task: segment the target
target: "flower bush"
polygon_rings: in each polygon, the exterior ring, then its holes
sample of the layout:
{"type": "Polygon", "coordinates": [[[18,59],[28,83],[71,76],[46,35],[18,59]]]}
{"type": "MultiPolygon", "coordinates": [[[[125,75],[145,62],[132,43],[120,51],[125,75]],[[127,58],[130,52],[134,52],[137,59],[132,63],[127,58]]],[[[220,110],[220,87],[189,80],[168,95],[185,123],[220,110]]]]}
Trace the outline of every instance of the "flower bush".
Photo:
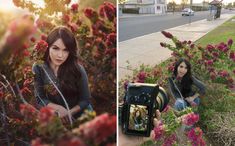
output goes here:
{"type": "MultiPolygon", "coordinates": [[[[170,44],[163,42],[160,43],[161,46],[170,49],[172,52],[172,57],[156,66],[142,65],[138,68],[133,70],[133,76],[130,76],[121,81],[119,89],[120,93],[119,97],[123,97],[128,82],[133,82],[156,83],[167,89],[167,78],[172,75],[174,68],[175,61],[180,57],[188,59],[192,65],[192,73],[206,84],[207,89],[205,97],[201,97],[201,103],[199,107],[191,107],[197,110],[197,114],[190,112],[185,112],[179,113],[171,112],[166,114],[162,113],[162,119],[154,129],[151,136],[153,140],[144,142],[143,145],[163,145],[168,143],[168,145],[205,145],[209,143],[224,145],[234,144],[234,132],[230,128],[234,126],[231,122],[234,117],[234,115],[230,113],[235,111],[234,106],[235,102],[234,87],[234,64],[234,53],[235,49],[232,38],[226,42],[215,45],[210,44],[205,47],[198,46],[193,41],[180,41],[175,36],[168,32],[162,30],[162,34],[168,39],[172,40],[174,44],[170,44]],[[185,128],[191,125],[196,125],[202,128],[192,128],[183,135],[187,137],[188,144],[183,144],[180,138],[182,136],[176,128],[183,124],[185,128]],[[202,130],[204,131],[206,138],[206,144],[202,137],[202,130]]],[[[169,105],[173,105],[175,99],[171,96],[169,105]]],[[[119,98],[119,102],[122,102],[123,98],[119,98]]]]}
{"type": "MultiPolygon", "coordinates": [[[[115,114],[116,88],[116,8],[114,4],[105,1],[100,7],[98,11],[91,8],[85,8],[79,11],[79,3],[70,4],[70,0],[52,1],[45,1],[45,8],[41,8],[29,1],[13,0],[15,6],[28,9],[32,14],[25,15],[10,23],[2,40],[4,46],[0,46],[0,84],[1,122],[0,137],[5,140],[0,142],[0,145],[5,145],[10,142],[14,142],[17,145],[71,145],[111,145],[115,143],[116,127],[116,118],[115,114]],[[45,41],[48,33],[55,27],[62,25],[67,26],[75,35],[78,41],[79,46],[80,62],[85,68],[88,73],[89,83],[94,102],[94,107],[99,115],[97,117],[95,112],[87,112],[78,119],[75,120],[72,125],[63,125],[60,120],[52,110],[48,108],[42,108],[38,110],[33,92],[33,75],[31,70],[33,62],[41,63],[43,54],[48,46],[45,41]],[[100,105],[100,103],[106,103],[106,106],[100,105]],[[111,114],[101,113],[109,111],[111,114]],[[87,134],[87,128],[91,128],[87,134]]],[[[48,87],[48,91],[53,92],[53,87],[48,87]]]]}

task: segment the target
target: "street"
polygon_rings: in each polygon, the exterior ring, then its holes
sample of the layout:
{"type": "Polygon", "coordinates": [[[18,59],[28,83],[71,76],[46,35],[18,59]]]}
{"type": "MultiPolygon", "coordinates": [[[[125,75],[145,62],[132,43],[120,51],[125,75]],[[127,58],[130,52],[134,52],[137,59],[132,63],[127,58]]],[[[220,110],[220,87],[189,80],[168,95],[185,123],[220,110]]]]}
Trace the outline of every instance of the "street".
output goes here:
{"type": "MultiPolygon", "coordinates": [[[[124,17],[119,18],[119,42],[134,38],[148,34],[161,31],[167,29],[186,24],[190,22],[190,16],[181,16],[181,12],[177,12],[174,14],[159,15],[141,16],[141,15],[134,17],[124,17]]],[[[200,12],[195,12],[195,16],[191,16],[191,22],[197,21],[200,20],[205,19],[209,16],[209,11],[204,11],[200,12]]],[[[223,10],[222,13],[229,13],[229,10],[223,10]]]]}

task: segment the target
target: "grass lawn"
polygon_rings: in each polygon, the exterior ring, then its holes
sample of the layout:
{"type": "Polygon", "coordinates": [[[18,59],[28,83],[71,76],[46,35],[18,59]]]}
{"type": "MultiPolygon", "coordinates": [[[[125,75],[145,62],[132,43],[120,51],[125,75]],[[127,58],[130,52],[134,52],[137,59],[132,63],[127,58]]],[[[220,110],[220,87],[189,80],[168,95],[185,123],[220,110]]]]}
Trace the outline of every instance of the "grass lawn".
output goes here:
{"type": "Polygon", "coordinates": [[[231,38],[232,39],[235,41],[235,21],[230,21],[233,19],[235,19],[235,16],[229,20],[216,28],[201,38],[195,42],[195,43],[199,45],[204,46],[208,44],[217,44],[221,42],[227,42],[227,40],[231,38]]]}

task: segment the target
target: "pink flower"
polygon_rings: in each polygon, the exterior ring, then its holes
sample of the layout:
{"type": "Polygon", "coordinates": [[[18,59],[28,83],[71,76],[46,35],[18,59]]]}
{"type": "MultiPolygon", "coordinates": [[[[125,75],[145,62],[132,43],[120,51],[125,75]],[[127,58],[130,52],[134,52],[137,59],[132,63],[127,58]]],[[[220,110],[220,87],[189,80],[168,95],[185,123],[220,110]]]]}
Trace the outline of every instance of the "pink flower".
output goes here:
{"type": "Polygon", "coordinates": [[[220,55],[216,52],[214,52],[211,54],[215,57],[218,57],[220,55]]]}
{"type": "Polygon", "coordinates": [[[231,51],[229,56],[231,60],[232,59],[234,62],[235,60],[235,52],[233,51],[231,51]]]}
{"type": "Polygon", "coordinates": [[[164,142],[162,146],[172,146],[176,141],[176,136],[177,135],[173,134],[172,135],[165,137],[164,142]]]}
{"type": "Polygon", "coordinates": [[[206,63],[206,65],[210,65],[209,66],[213,64],[213,60],[207,60],[206,63]]]}
{"type": "Polygon", "coordinates": [[[214,46],[213,46],[209,44],[210,45],[207,45],[206,49],[210,52],[211,52],[215,49],[214,46]]]}
{"type": "Polygon", "coordinates": [[[166,37],[172,39],[173,37],[174,36],[170,33],[165,31],[161,31],[162,34],[166,37]]]}
{"type": "Polygon", "coordinates": [[[45,52],[48,46],[47,42],[43,40],[40,40],[36,45],[35,49],[39,52],[45,52]]]}
{"type": "Polygon", "coordinates": [[[154,131],[154,135],[153,139],[157,141],[158,140],[163,136],[165,129],[164,131],[164,127],[162,123],[159,123],[155,128],[154,126],[154,130],[152,131],[154,131]]]}
{"type": "Polygon", "coordinates": [[[81,136],[82,137],[86,140],[87,139],[91,140],[95,142],[95,144],[98,144],[105,140],[110,136],[115,134],[116,132],[116,116],[110,116],[106,113],[98,116],[94,119],[81,125],[80,126],[78,130],[81,136]]]}
{"type": "Polygon", "coordinates": [[[187,134],[187,136],[190,140],[192,145],[195,146],[205,146],[205,142],[202,137],[203,132],[202,131],[199,127],[195,128],[192,128],[187,134]]]}
{"type": "Polygon", "coordinates": [[[143,83],[144,82],[146,77],[146,73],[144,71],[140,71],[142,72],[139,72],[138,76],[137,74],[138,80],[137,82],[143,83]]]}
{"type": "Polygon", "coordinates": [[[219,74],[221,77],[225,77],[229,75],[227,71],[223,70],[219,72],[219,74]]]}
{"type": "Polygon", "coordinates": [[[231,47],[233,43],[233,40],[231,39],[229,39],[227,43],[229,47],[230,46],[231,47]]]}
{"type": "Polygon", "coordinates": [[[182,123],[188,126],[192,126],[193,125],[197,122],[198,122],[199,118],[199,115],[194,113],[188,113],[190,114],[183,115],[182,118],[182,123]]]}
{"type": "Polygon", "coordinates": [[[71,5],[71,9],[73,12],[77,12],[78,10],[78,4],[76,3],[71,5]]]}

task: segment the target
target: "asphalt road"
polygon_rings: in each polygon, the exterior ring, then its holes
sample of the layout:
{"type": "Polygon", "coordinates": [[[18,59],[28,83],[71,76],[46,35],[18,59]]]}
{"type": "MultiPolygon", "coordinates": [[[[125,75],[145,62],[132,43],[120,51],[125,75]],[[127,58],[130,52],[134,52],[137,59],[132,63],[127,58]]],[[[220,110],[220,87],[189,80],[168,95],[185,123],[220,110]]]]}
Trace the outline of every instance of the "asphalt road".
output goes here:
{"type": "MultiPolygon", "coordinates": [[[[119,20],[119,42],[123,41],[140,36],[141,36],[152,33],[157,32],[174,27],[186,24],[192,22],[200,20],[205,19],[209,16],[209,11],[204,11],[202,12],[195,12],[194,16],[187,16],[181,16],[181,13],[170,14],[162,15],[150,15],[146,16],[136,15],[133,17],[120,17],[119,20]],[[191,17],[191,21],[190,18],[190,17],[191,17]]],[[[223,10],[222,13],[227,13],[230,11],[226,10],[223,10]]]]}

